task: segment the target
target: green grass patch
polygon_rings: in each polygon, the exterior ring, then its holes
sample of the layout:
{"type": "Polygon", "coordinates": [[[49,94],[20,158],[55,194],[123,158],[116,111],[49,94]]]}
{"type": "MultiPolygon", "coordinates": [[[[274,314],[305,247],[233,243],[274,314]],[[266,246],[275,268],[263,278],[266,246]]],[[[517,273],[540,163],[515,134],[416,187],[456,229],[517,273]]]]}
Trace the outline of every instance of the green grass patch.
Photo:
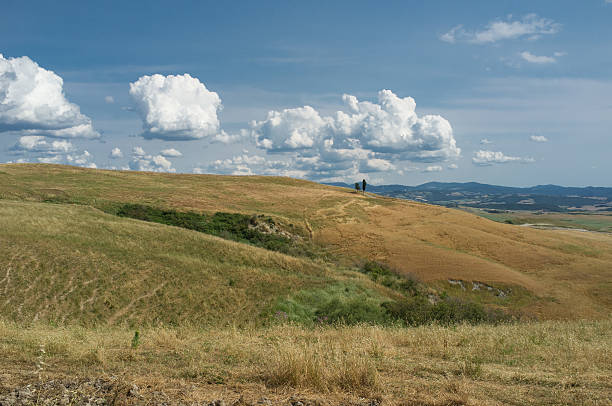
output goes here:
{"type": "Polygon", "coordinates": [[[369,276],[371,280],[384,286],[389,288],[411,296],[415,296],[422,293],[423,284],[413,275],[400,275],[384,264],[380,262],[372,261],[367,261],[360,266],[359,270],[363,273],[369,276]]]}
{"type": "Polygon", "coordinates": [[[323,288],[302,290],[288,298],[279,300],[268,312],[268,319],[274,322],[291,322],[305,325],[326,324],[343,324],[350,325],[363,323],[372,324],[387,324],[391,321],[382,305],[388,299],[370,290],[356,284],[340,282],[323,288]]]}

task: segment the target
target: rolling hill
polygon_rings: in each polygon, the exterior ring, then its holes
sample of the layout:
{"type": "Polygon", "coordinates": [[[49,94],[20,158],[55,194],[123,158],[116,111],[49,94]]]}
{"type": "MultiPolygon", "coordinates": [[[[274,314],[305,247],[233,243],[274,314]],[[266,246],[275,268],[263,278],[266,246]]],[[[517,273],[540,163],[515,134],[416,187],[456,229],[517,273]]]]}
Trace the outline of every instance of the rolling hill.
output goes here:
{"type": "Polygon", "coordinates": [[[0,164],[0,404],[86,404],[381,405],[607,404],[610,400],[612,238],[609,234],[533,229],[495,222],[462,211],[285,178],[163,174],[96,170],[54,165],[0,164]],[[443,316],[412,324],[392,315],[422,316],[424,309],[443,316]],[[482,319],[484,306],[491,315],[500,310],[521,318],[506,324],[507,318],[482,319]],[[444,317],[463,314],[449,328],[444,317]]]}
{"type": "Polygon", "coordinates": [[[361,195],[346,189],[288,178],[166,174],[108,171],[54,165],[12,164],[0,165],[0,202],[3,250],[0,259],[3,313],[14,319],[43,317],[47,320],[118,323],[209,323],[246,322],[284,297],[300,292],[348,285],[357,292],[380,302],[395,294],[353,270],[356,264],[371,259],[388,265],[404,276],[415,276],[433,288],[496,306],[520,311],[527,316],[548,319],[602,318],[612,310],[612,236],[606,234],[537,230],[497,223],[457,210],[369,194],[361,195]],[[118,217],[112,214],[125,203],[134,203],[183,212],[212,213],[221,212],[266,215],[294,232],[296,236],[310,241],[335,260],[293,257],[183,229],[118,217]],[[480,286],[504,293],[493,296],[480,286]]]}

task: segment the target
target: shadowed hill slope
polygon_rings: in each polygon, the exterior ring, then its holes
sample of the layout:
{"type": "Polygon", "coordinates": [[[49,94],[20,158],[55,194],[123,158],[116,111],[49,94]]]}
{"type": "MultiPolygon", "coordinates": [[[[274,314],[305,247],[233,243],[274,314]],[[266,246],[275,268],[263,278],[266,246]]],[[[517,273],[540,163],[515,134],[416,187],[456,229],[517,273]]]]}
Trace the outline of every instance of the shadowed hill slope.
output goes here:
{"type": "MultiPolygon", "coordinates": [[[[184,211],[213,212],[218,211],[266,214],[293,225],[303,234],[349,263],[358,259],[371,259],[386,263],[404,273],[409,273],[434,284],[448,283],[448,279],[524,288],[532,298],[520,306],[529,313],[547,318],[605,317],[612,309],[612,236],[607,234],[536,230],[493,222],[461,211],[407,201],[354,193],[350,190],[299,180],[275,177],[161,174],[95,170],[53,165],[0,165],[0,199],[39,202],[75,203],[106,209],[121,203],[138,203],[184,211]]],[[[246,257],[236,248],[237,259],[246,257]]]]}
{"type": "Polygon", "coordinates": [[[23,322],[50,321],[54,323],[156,325],[233,325],[256,324],[261,321],[262,313],[280,297],[302,290],[329,286],[344,278],[353,280],[360,286],[377,288],[362,275],[351,271],[344,275],[321,264],[179,228],[117,217],[87,206],[0,201],[0,270],[0,312],[4,318],[23,322]]]}

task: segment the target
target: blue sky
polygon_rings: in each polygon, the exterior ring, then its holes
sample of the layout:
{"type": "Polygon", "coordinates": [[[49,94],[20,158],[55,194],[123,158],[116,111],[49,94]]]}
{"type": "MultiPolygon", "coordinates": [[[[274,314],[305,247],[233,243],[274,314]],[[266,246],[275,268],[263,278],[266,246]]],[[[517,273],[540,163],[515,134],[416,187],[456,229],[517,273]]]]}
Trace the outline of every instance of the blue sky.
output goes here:
{"type": "Polygon", "coordinates": [[[603,0],[574,1],[282,2],[107,2],[103,3],[8,1],[3,1],[0,34],[0,161],[57,162],[89,166],[183,172],[276,174],[302,177],[321,181],[367,179],[375,183],[415,184],[430,181],[474,181],[511,185],[557,184],[612,186],[612,4],[603,0]],[[417,103],[414,111],[407,96],[417,103]]]}

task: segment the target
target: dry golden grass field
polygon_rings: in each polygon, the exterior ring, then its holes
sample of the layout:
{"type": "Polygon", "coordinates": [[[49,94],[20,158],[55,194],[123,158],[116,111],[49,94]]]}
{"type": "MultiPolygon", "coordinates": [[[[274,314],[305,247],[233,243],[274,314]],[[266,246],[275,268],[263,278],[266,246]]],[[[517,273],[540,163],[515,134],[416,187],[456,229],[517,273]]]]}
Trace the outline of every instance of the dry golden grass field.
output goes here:
{"type": "Polygon", "coordinates": [[[85,404],[86,399],[104,404],[205,404],[222,399],[227,405],[292,405],[392,405],[609,405],[612,401],[612,325],[610,321],[582,322],[551,321],[500,326],[460,326],[453,328],[430,326],[414,328],[385,328],[369,326],[305,328],[287,325],[261,329],[240,329],[148,328],[141,331],[141,345],[131,348],[133,332],[118,328],[51,327],[35,324],[27,328],[11,323],[0,323],[0,402],[17,394],[34,402],[37,398],[65,404],[85,404]]]}
{"type": "Polygon", "coordinates": [[[564,230],[543,230],[498,223],[463,211],[372,195],[290,178],[163,174],[96,170],[56,165],[0,164],[0,404],[95,404],[202,404],[217,399],[229,404],[396,404],[413,405],[580,404],[597,405],[612,404],[612,234],[564,230]],[[369,259],[389,265],[400,275],[419,278],[433,295],[447,294],[510,312],[523,321],[506,324],[403,327],[394,324],[306,325],[283,319],[292,308],[297,318],[320,298],[354,299],[375,307],[401,297],[402,293],[359,272],[358,265],[369,259]],[[292,256],[186,229],[113,215],[113,209],[129,202],[160,208],[209,214],[223,212],[270,216],[304,244],[312,244],[316,255],[292,256]]]}

